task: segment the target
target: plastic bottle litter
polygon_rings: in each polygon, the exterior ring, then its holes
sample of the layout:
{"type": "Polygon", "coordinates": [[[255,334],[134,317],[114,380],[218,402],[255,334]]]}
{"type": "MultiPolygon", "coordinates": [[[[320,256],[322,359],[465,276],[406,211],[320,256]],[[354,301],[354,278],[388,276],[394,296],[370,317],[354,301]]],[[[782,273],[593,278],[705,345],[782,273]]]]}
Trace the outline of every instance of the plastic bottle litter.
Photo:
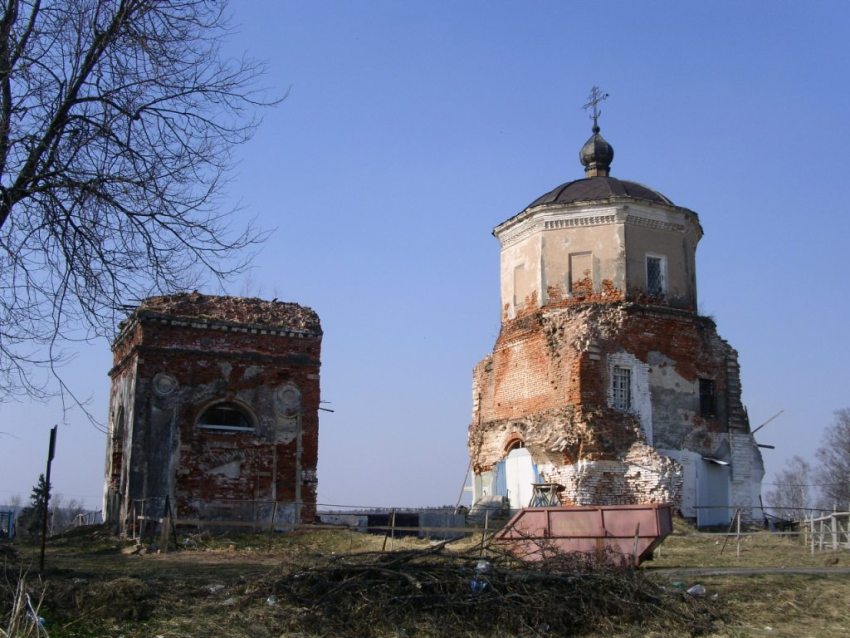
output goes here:
{"type": "Polygon", "coordinates": [[[482,593],[488,589],[489,584],[486,579],[475,576],[470,581],[470,589],[473,593],[477,594],[482,593]]]}
{"type": "Polygon", "coordinates": [[[706,588],[700,584],[698,584],[686,589],[686,593],[692,596],[702,596],[706,594],[706,588]]]}

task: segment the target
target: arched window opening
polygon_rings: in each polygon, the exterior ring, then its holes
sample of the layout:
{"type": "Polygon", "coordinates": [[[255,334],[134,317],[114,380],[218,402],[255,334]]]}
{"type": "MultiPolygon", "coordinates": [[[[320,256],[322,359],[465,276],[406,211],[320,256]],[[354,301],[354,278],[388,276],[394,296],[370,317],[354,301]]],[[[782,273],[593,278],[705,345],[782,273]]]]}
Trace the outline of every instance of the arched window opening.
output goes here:
{"type": "Polygon", "coordinates": [[[198,419],[197,426],[205,429],[227,431],[254,431],[254,422],[252,416],[248,413],[246,409],[232,402],[221,402],[213,405],[204,410],[198,419]]]}

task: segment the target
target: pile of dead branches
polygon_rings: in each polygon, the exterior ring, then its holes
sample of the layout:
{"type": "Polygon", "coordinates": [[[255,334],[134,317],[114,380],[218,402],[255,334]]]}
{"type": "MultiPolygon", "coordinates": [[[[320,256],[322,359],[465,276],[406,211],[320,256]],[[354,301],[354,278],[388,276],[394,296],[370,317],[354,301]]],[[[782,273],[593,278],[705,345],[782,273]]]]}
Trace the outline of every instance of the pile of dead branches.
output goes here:
{"type": "Polygon", "coordinates": [[[495,636],[577,635],[632,626],[674,635],[698,635],[710,631],[719,614],[711,602],[665,588],[637,570],[615,568],[600,560],[564,555],[536,564],[519,563],[505,555],[481,559],[477,553],[455,554],[440,549],[386,553],[366,553],[332,557],[304,569],[294,568],[272,582],[271,598],[288,611],[289,630],[322,635],[367,637],[386,635],[495,636]]]}

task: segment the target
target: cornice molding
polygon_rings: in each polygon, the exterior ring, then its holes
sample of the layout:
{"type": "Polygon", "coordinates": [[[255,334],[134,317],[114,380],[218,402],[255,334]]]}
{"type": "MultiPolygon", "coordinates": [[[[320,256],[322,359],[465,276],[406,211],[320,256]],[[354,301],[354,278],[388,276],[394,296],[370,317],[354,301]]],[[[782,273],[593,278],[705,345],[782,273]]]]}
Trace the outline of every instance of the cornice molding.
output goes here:
{"type": "Polygon", "coordinates": [[[281,326],[272,326],[260,324],[239,324],[204,318],[193,318],[173,317],[148,311],[135,313],[125,321],[113,342],[112,347],[113,352],[126,339],[130,336],[136,325],[147,325],[156,324],[200,330],[212,330],[221,332],[242,333],[257,335],[268,335],[291,338],[304,339],[318,339],[322,337],[321,332],[281,326]]]}
{"type": "Polygon", "coordinates": [[[654,229],[680,232],[684,232],[686,228],[684,224],[674,223],[640,215],[633,214],[629,213],[626,219],[626,223],[631,225],[644,227],[654,229]]]}
{"type": "Polygon", "coordinates": [[[696,214],[689,210],[677,207],[671,209],[630,204],[613,207],[607,206],[555,209],[540,207],[526,211],[522,218],[501,225],[493,231],[502,248],[507,248],[539,232],[551,230],[607,225],[623,224],[686,234],[693,232],[699,239],[703,233],[696,214]]]}
{"type": "Polygon", "coordinates": [[[563,210],[554,210],[539,209],[529,213],[527,217],[502,230],[496,229],[495,234],[503,248],[517,243],[539,231],[578,227],[584,227],[613,224],[621,221],[626,217],[619,212],[622,207],[614,207],[608,206],[579,209],[563,210]]]}

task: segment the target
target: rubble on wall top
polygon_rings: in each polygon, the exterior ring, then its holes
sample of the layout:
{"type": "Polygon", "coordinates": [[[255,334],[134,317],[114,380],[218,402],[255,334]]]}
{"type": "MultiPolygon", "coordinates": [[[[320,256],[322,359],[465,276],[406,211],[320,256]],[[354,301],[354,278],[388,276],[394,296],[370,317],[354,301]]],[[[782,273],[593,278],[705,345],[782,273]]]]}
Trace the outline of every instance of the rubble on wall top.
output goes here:
{"type": "Polygon", "coordinates": [[[150,297],[142,301],[134,313],[135,316],[144,316],[150,313],[171,318],[193,319],[208,322],[218,322],[266,326],[272,328],[282,328],[299,332],[321,333],[320,321],[316,312],[309,308],[292,302],[270,301],[254,298],[206,295],[195,292],[150,297]]]}

